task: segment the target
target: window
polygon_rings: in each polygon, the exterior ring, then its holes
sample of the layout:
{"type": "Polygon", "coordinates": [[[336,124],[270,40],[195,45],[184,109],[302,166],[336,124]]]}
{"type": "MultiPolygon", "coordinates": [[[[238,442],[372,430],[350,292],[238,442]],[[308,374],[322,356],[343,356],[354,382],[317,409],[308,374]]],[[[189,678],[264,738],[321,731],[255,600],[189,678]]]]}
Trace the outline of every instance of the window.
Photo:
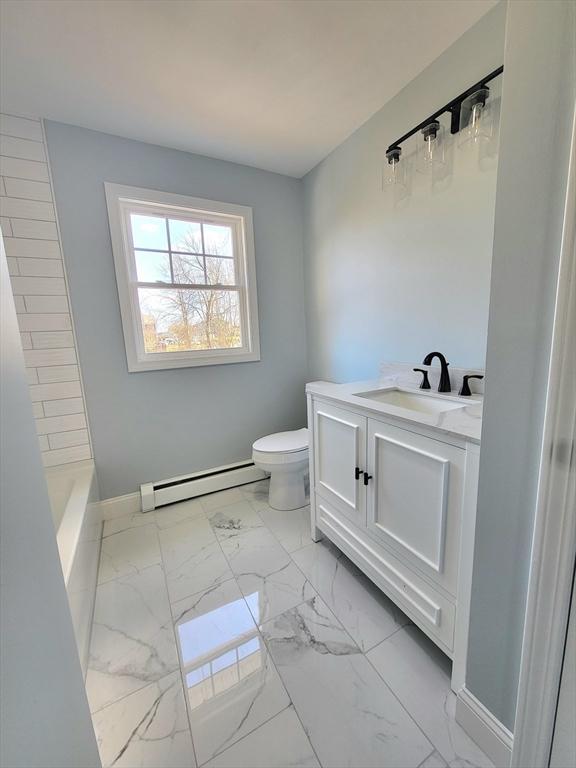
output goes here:
{"type": "Polygon", "coordinates": [[[105,184],[120,304],[129,372],[260,360],[254,253],[251,208],[112,184],[105,184]]]}

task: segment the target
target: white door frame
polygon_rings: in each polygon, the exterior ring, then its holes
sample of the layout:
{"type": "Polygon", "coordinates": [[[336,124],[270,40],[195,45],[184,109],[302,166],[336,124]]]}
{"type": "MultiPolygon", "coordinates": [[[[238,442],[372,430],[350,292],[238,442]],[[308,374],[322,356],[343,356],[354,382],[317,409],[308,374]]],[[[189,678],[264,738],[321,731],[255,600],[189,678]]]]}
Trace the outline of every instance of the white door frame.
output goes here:
{"type": "Polygon", "coordinates": [[[568,179],[557,290],[540,471],[532,551],[511,768],[545,768],[549,763],[565,641],[576,552],[576,461],[575,433],[576,423],[576,347],[574,333],[576,325],[576,119],[575,113],[568,179]]]}

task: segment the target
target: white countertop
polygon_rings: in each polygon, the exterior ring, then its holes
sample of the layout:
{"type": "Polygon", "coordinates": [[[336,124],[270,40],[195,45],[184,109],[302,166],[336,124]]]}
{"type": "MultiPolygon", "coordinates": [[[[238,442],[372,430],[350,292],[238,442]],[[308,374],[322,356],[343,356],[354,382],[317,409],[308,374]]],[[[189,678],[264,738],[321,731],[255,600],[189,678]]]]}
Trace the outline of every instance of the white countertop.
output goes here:
{"type": "Polygon", "coordinates": [[[482,395],[475,394],[469,398],[459,398],[456,393],[445,394],[434,392],[424,393],[434,397],[470,401],[464,407],[433,414],[423,413],[358,396],[358,393],[397,388],[403,391],[424,394],[421,390],[399,385],[393,378],[340,384],[321,381],[311,382],[306,385],[306,393],[324,397],[378,414],[390,416],[405,422],[423,426],[480,444],[483,403],[482,395]]]}

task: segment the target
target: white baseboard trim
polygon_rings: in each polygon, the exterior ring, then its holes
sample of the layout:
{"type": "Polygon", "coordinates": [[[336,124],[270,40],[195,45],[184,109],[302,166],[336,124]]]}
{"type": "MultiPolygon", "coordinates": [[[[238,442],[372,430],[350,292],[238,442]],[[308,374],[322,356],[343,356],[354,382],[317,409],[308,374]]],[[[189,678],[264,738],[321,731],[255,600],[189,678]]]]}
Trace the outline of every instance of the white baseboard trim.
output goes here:
{"type": "Polygon", "coordinates": [[[513,739],[513,734],[464,686],[457,695],[455,719],[459,724],[487,755],[497,768],[508,768],[511,758],[513,739]]]}
{"type": "Polygon", "coordinates": [[[142,511],[141,502],[141,496],[139,492],[133,493],[107,499],[100,502],[101,517],[103,521],[121,517],[125,515],[138,513],[142,511]]]}

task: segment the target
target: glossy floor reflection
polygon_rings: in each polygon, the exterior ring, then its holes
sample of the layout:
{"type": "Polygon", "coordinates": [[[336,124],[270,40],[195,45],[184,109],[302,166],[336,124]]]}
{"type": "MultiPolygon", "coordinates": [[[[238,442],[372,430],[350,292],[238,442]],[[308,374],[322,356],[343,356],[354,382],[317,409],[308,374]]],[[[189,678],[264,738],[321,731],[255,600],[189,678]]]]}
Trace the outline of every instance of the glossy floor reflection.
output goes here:
{"type": "Polygon", "coordinates": [[[447,660],[374,585],[329,543],[313,544],[309,537],[309,509],[278,513],[267,506],[267,481],[215,494],[146,515],[131,515],[106,522],[87,681],[87,689],[103,765],[154,768],[209,766],[284,768],[288,766],[415,768],[422,766],[491,766],[486,757],[455,723],[447,660]]]}

